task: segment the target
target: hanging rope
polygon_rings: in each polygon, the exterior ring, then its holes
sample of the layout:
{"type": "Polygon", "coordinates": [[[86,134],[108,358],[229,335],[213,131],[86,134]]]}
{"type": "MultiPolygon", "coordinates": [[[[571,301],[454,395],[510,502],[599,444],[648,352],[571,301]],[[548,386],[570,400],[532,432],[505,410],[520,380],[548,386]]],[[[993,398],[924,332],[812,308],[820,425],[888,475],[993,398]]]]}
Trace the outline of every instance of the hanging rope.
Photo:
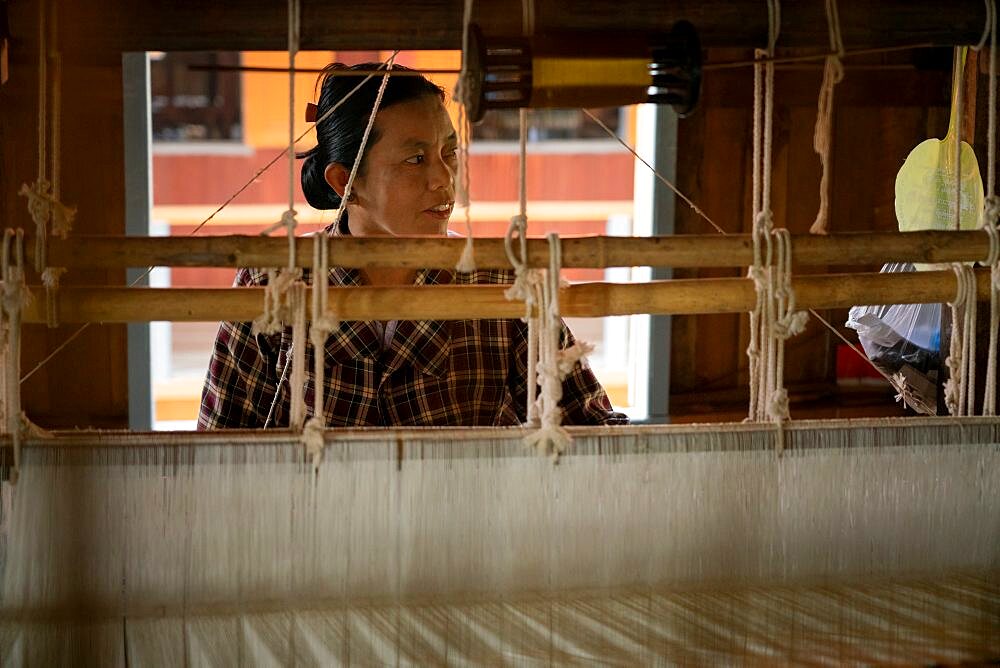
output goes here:
{"type": "MultiPolygon", "coordinates": [[[[295,157],[295,62],[299,41],[299,0],[288,0],[289,101],[287,158],[288,162],[288,207],[282,214],[279,222],[262,231],[261,236],[267,236],[277,229],[284,227],[288,243],[288,263],[284,271],[267,269],[268,282],[265,288],[264,313],[252,323],[254,333],[274,334],[281,330],[284,322],[294,319],[295,309],[289,291],[294,284],[301,279],[302,273],[296,266],[296,245],[295,232],[297,225],[294,203],[297,171],[295,157]]],[[[293,385],[293,405],[295,405],[294,396],[297,391],[293,385]]]]}
{"type": "Polygon", "coordinates": [[[536,449],[541,455],[549,455],[555,462],[572,440],[562,425],[562,410],[559,404],[562,397],[562,382],[573,366],[588,350],[582,346],[574,346],[572,351],[560,351],[561,323],[559,308],[559,297],[561,261],[561,246],[558,234],[553,232],[547,235],[550,261],[548,271],[539,285],[541,289],[541,299],[538,303],[538,373],[542,390],[539,398],[541,423],[540,427],[525,438],[525,444],[536,449]]]}
{"type": "Polygon", "coordinates": [[[997,9],[995,0],[986,0],[987,18],[983,36],[976,50],[981,49],[988,38],[990,43],[989,60],[987,148],[987,175],[986,194],[980,227],[988,233],[990,241],[990,250],[984,264],[990,267],[990,325],[983,409],[983,415],[995,416],[997,409],[997,358],[998,330],[1000,326],[1000,234],[997,229],[1000,219],[1000,198],[996,193],[996,149],[997,93],[996,62],[997,34],[997,9]]]}
{"type": "MultiPolygon", "coordinates": [[[[769,417],[768,402],[772,394],[776,391],[774,369],[776,342],[773,335],[773,325],[775,321],[775,293],[773,265],[774,253],[772,245],[773,215],[771,211],[771,162],[773,123],[773,97],[774,65],[769,60],[754,67],[752,215],[753,264],[748,273],[755,285],[757,299],[754,310],[750,314],[750,339],[747,352],[748,356],[750,388],[749,420],[764,421],[769,417]]],[[[772,58],[780,26],[780,7],[776,1],[768,0],[768,49],[755,52],[758,58],[772,58]]]]}
{"type": "Polygon", "coordinates": [[[537,400],[537,364],[539,352],[538,338],[539,316],[542,305],[542,272],[529,266],[527,239],[526,147],[528,130],[527,109],[521,108],[519,112],[519,168],[518,175],[519,213],[511,218],[505,237],[505,248],[507,256],[515,272],[515,283],[504,292],[507,300],[523,300],[525,304],[525,319],[528,329],[528,343],[526,384],[527,389],[526,426],[537,428],[540,424],[537,400]],[[514,239],[518,241],[519,253],[514,252],[514,239]]]}
{"type": "Polygon", "coordinates": [[[30,185],[22,184],[18,194],[27,198],[27,207],[35,226],[34,267],[40,274],[47,267],[47,243],[50,221],[52,233],[65,238],[71,227],[76,214],[76,209],[61,203],[61,57],[58,49],[57,6],[51,6],[51,15],[47,14],[48,0],[41,0],[39,4],[38,57],[38,132],[37,136],[38,168],[35,182],[30,185]],[[51,133],[51,151],[48,150],[48,134],[51,133]],[[52,109],[51,117],[47,111],[51,100],[52,109]],[[51,181],[48,168],[51,155],[51,181]]]}
{"type": "MultiPolygon", "coordinates": [[[[310,333],[310,340],[314,349],[314,402],[313,417],[306,423],[302,438],[307,453],[311,455],[315,467],[319,466],[325,444],[323,433],[325,426],[325,343],[331,332],[339,326],[339,319],[329,313],[329,239],[320,231],[314,239],[313,294],[313,316],[310,333]]],[[[364,132],[331,228],[338,229],[349,201],[352,201],[352,190],[394,65],[395,53],[389,59],[364,132]]]]}
{"type": "Polygon", "coordinates": [[[824,72],[819,94],[813,142],[815,151],[820,157],[822,173],[820,187],[820,206],[815,220],[809,231],[814,234],[827,234],[830,202],[830,167],[833,126],[832,122],[833,112],[834,88],[843,78],[844,72],[841,60],[845,52],[842,41],[837,0],[826,0],[825,5],[831,53],[825,59],[824,72]]]}
{"type": "Polygon", "coordinates": [[[454,96],[459,103],[458,111],[459,139],[458,155],[459,159],[457,186],[457,203],[464,208],[464,218],[466,234],[466,241],[455,271],[466,273],[474,272],[476,268],[474,257],[474,236],[471,221],[470,205],[469,146],[471,139],[471,126],[467,112],[471,87],[469,82],[472,75],[468,68],[468,43],[473,5],[473,0],[464,0],[462,44],[462,66],[454,96]]]}
{"type": "Polygon", "coordinates": [[[771,61],[780,27],[780,4],[776,1],[769,3],[769,34],[768,49],[756,52],[766,60],[755,67],[753,120],[754,128],[753,162],[753,264],[749,269],[749,276],[753,279],[757,296],[756,304],[750,315],[750,342],[748,349],[750,400],[748,419],[774,422],[777,430],[777,450],[779,454],[784,450],[784,424],[789,418],[789,400],[784,384],[785,341],[804,330],[808,315],[796,309],[796,300],[791,281],[792,267],[791,237],[787,229],[775,229],[771,203],[774,99],[774,65],[771,61]]]}
{"type": "Polygon", "coordinates": [[[957,416],[971,415],[974,411],[974,395],[975,365],[976,281],[972,266],[962,263],[956,263],[951,266],[956,276],[957,288],[955,299],[949,303],[952,313],[952,329],[949,355],[946,364],[949,371],[949,377],[944,386],[946,404],[950,415],[957,416]]]}

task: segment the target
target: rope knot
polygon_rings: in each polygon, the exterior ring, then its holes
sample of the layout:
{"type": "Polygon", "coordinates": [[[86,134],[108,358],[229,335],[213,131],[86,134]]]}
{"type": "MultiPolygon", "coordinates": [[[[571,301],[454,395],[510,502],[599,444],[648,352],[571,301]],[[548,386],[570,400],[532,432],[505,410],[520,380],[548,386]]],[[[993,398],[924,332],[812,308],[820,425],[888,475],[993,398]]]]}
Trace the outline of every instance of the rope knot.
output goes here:
{"type": "Polygon", "coordinates": [[[290,298],[290,290],[292,285],[301,278],[301,269],[277,271],[269,268],[268,273],[268,282],[265,288],[265,298],[264,313],[252,322],[252,333],[270,335],[279,332],[283,326],[283,322],[292,318],[292,306],[290,298]]]}
{"type": "Polygon", "coordinates": [[[526,447],[534,448],[540,455],[548,455],[554,463],[558,461],[560,454],[570,445],[571,439],[567,431],[560,424],[547,421],[539,429],[525,437],[524,442],[526,447]]]}
{"type": "Polygon", "coordinates": [[[308,420],[303,428],[300,439],[305,449],[307,454],[311,457],[314,470],[318,470],[320,464],[322,460],[322,455],[325,448],[324,431],[325,427],[321,419],[314,416],[308,420]]]}
{"type": "Polygon", "coordinates": [[[802,310],[788,314],[780,319],[775,323],[775,334],[781,338],[786,339],[798,335],[804,331],[808,318],[808,314],[802,310]]]}
{"type": "Polygon", "coordinates": [[[59,288],[60,280],[61,275],[66,272],[66,267],[48,267],[41,273],[41,279],[45,288],[54,290],[59,288]]]}
{"type": "Polygon", "coordinates": [[[768,416],[772,421],[779,422],[783,422],[789,420],[789,401],[786,389],[782,387],[772,392],[768,398],[767,405],[767,412],[768,416]]]}
{"type": "MultiPolygon", "coordinates": [[[[902,372],[898,372],[890,378],[891,385],[898,391],[894,398],[896,402],[902,402],[904,405],[912,408],[914,404],[913,401],[914,400],[912,391],[908,383],[906,378],[902,372]]],[[[948,391],[946,386],[946,392],[948,391]]]]}
{"type": "Polygon", "coordinates": [[[773,212],[769,209],[766,209],[761,211],[755,216],[754,225],[755,230],[769,233],[773,230],[774,222],[773,212]]]}
{"type": "Polygon", "coordinates": [[[560,380],[564,379],[570,374],[577,364],[581,362],[586,356],[593,352],[594,346],[588,342],[578,341],[573,345],[558,352],[558,371],[560,380]]]}
{"type": "Polygon", "coordinates": [[[52,201],[51,186],[48,180],[44,179],[37,179],[30,187],[26,184],[22,184],[18,194],[27,198],[27,202],[28,210],[37,227],[43,228],[49,220],[51,216],[51,205],[52,201]]]}
{"type": "Polygon", "coordinates": [[[311,324],[310,333],[310,340],[316,350],[320,350],[324,347],[331,332],[339,327],[339,321],[335,318],[327,314],[322,315],[314,318],[311,324]]]}

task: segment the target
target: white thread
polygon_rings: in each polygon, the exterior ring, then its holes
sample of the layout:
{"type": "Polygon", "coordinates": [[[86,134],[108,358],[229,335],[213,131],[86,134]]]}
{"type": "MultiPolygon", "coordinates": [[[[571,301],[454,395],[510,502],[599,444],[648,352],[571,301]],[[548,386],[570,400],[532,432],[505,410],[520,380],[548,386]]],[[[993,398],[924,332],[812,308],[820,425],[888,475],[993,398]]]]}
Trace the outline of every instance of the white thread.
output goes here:
{"type": "MultiPolygon", "coordinates": [[[[313,415],[305,425],[301,438],[307,452],[311,455],[314,467],[319,467],[324,447],[323,431],[326,427],[325,412],[325,344],[331,332],[339,327],[339,319],[329,314],[329,239],[320,231],[314,237],[312,285],[312,319],[310,325],[309,339],[313,347],[314,377],[313,415]]],[[[364,132],[331,228],[338,229],[350,197],[352,189],[394,65],[394,53],[389,59],[364,132]]]]}
{"type": "Polygon", "coordinates": [[[975,329],[977,300],[975,275],[971,266],[956,262],[952,267],[956,277],[957,289],[954,301],[948,303],[952,311],[952,330],[949,355],[946,364],[949,371],[949,378],[945,385],[945,402],[951,415],[956,416],[970,415],[974,413],[975,353],[975,329]]]}
{"type": "Polygon", "coordinates": [[[474,255],[474,235],[471,222],[471,206],[469,166],[469,146],[471,139],[471,126],[468,115],[467,108],[471,101],[469,97],[471,87],[468,80],[472,75],[468,69],[469,51],[469,34],[474,0],[465,0],[463,12],[462,55],[462,67],[456,86],[454,97],[459,103],[458,110],[459,139],[458,154],[459,162],[456,183],[456,199],[458,204],[463,207],[466,238],[462,253],[456,265],[456,272],[469,273],[476,271],[474,255]]]}
{"type": "Polygon", "coordinates": [[[305,373],[306,324],[306,305],[305,294],[306,286],[301,280],[297,280],[291,285],[289,297],[291,310],[293,315],[291,352],[292,360],[292,369],[290,381],[290,414],[289,425],[291,429],[297,431],[302,429],[305,419],[306,409],[304,399],[305,373]]]}
{"type": "Polygon", "coordinates": [[[61,54],[58,48],[58,3],[53,3],[50,24],[50,55],[52,59],[51,92],[51,182],[52,193],[51,233],[63,239],[68,236],[75,218],[76,208],[64,205],[61,201],[61,80],[61,54]]]}
{"type": "MultiPolygon", "coordinates": [[[[559,404],[562,397],[562,381],[565,376],[560,367],[560,347],[561,325],[559,311],[559,300],[561,257],[561,245],[557,233],[548,233],[550,262],[548,272],[541,286],[542,294],[539,322],[539,354],[538,369],[542,390],[540,397],[541,407],[541,427],[525,438],[525,444],[536,449],[541,454],[546,454],[557,460],[559,455],[569,444],[571,439],[562,425],[562,410],[559,404]]],[[[582,350],[569,353],[579,359],[582,350]]],[[[567,374],[573,367],[562,365],[567,374]]]]}
{"type": "Polygon", "coordinates": [[[784,343],[787,338],[801,332],[805,326],[807,314],[796,310],[796,301],[791,282],[792,255],[790,235],[787,229],[775,229],[771,205],[773,131],[774,49],[780,24],[780,4],[771,1],[769,7],[769,38],[767,51],[757,51],[757,57],[766,56],[767,62],[755,64],[753,123],[754,127],[753,168],[753,263],[747,273],[754,282],[757,298],[754,309],[750,312],[750,343],[748,347],[750,392],[749,420],[774,421],[776,429],[776,449],[779,455],[783,452],[785,439],[783,425],[789,418],[789,399],[784,384],[784,343]]]}
{"type": "Polygon", "coordinates": [[[825,5],[832,54],[827,56],[825,60],[823,80],[821,84],[817,107],[817,116],[814,132],[813,144],[815,152],[819,155],[821,164],[820,203],[816,218],[809,231],[814,234],[827,234],[830,202],[830,163],[832,144],[834,87],[843,79],[844,71],[840,59],[844,52],[841,36],[837,0],[826,0],[825,5]]]}
{"type": "Polygon", "coordinates": [[[504,292],[508,300],[522,299],[525,303],[525,321],[528,329],[527,336],[528,340],[526,386],[526,425],[533,428],[540,427],[539,406],[537,391],[538,361],[541,353],[539,344],[544,302],[542,286],[543,280],[542,271],[529,268],[527,240],[527,164],[526,141],[528,128],[526,108],[519,111],[519,156],[518,189],[519,213],[512,217],[505,236],[505,248],[507,256],[515,271],[515,280],[513,285],[504,292]],[[513,250],[513,240],[516,235],[519,243],[519,257],[513,250]]]}
{"type": "MultiPolygon", "coordinates": [[[[31,190],[48,201],[51,194],[51,185],[47,177],[47,154],[46,150],[47,132],[47,89],[48,85],[47,64],[47,55],[46,12],[47,0],[39,0],[38,5],[39,9],[38,18],[39,22],[38,39],[38,111],[37,128],[38,160],[36,181],[31,190]]],[[[32,208],[32,200],[29,196],[29,210],[36,226],[35,251],[34,260],[36,271],[42,271],[47,263],[47,226],[51,213],[48,205],[43,209],[36,199],[35,209],[32,208]]],[[[22,186],[22,195],[26,187],[22,186]]]]}
{"type": "MultiPolygon", "coordinates": [[[[252,331],[273,334],[281,330],[284,321],[292,319],[297,321],[297,296],[289,293],[303,275],[297,267],[295,231],[297,224],[294,206],[295,173],[295,140],[294,123],[295,59],[298,47],[297,0],[288,0],[289,101],[289,143],[286,149],[288,162],[288,208],[283,212],[279,221],[261,232],[264,237],[284,226],[288,245],[288,262],[285,271],[268,269],[268,282],[265,288],[265,300],[264,313],[253,322],[252,331]]],[[[294,383],[295,377],[293,372],[291,424],[296,428],[301,427],[301,416],[296,412],[301,402],[295,402],[302,390],[294,383]]],[[[302,332],[293,325],[292,365],[297,368],[304,353],[303,346],[294,346],[294,340],[302,337],[302,332]]]]}
{"type": "Polygon", "coordinates": [[[287,149],[288,169],[288,208],[281,216],[281,223],[285,228],[288,241],[288,271],[293,270],[296,266],[296,253],[295,230],[297,226],[295,206],[296,170],[295,147],[295,62],[299,46],[299,0],[288,0],[288,42],[289,64],[289,88],[288,131],[289,141],[287,149]]]}

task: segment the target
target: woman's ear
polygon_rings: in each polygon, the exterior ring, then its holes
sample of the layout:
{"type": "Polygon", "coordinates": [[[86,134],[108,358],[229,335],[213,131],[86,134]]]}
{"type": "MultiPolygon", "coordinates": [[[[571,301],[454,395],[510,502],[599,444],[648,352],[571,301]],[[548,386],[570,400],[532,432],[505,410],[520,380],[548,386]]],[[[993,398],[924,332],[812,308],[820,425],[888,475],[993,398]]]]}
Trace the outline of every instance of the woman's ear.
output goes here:
{"type": "Polygon", "coordinates": [[[324,174],[325,180],[337,194],[338,196],[343,197],[350,176],[349,172],[345,166],[339,163],[329,163],[326,168],[324,174]]]}

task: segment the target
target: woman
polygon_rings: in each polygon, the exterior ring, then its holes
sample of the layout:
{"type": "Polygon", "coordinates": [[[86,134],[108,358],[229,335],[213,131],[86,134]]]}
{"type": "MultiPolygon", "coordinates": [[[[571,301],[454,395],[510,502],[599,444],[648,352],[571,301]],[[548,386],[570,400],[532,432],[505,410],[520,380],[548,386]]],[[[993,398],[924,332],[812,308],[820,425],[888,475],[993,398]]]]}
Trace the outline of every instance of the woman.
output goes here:
{"type": "MultiPolygon", "coordinates": [[[[519,320],[344,322],[329,337],[325,345],[324,419],[327,426],[496,426],[521,424],[525,419],[527,326],[519,320]]],[[[340,226],[327,234],[364,236],[445,235],[454,205],[458,139],[443,104],[444,91],[421,76],[390,76],[340,226]]],[[[203,393],[198,425],[200,429],[288,426],[291,329],[272,336],[251,334],[251,323],[222,323],[216,342],[203,393]]],[[[317,126],[318,145],[303,156],[302,188],[309,204],[317,209],[338,209],[381,81],[375,76],[317,126]]],[[[333,267],[328,274],[332,286],[474,283],[503,284],[513,282],[509,271],[478,271],[467,274],[438,270],[376,269],[358,270],[333,267]]],[[[578,364],[564,382],[562,405],[566,424],[625,424],[628,417],[612,411],[608,398],[588,366],[578,364]]],[[[357,85],[358,77],[332,75],[324,75],[317,113],[319,119],[357,85]]],[[[263,285],[267,275],[260,269],[240,269],[235,282],[238,286],[263,285]]],[[[314,376],[309,373],[304,395],[310,412],[314,403],[314,376]]],[[[306,348],[307,369],[313,369],[313,347],[306,348]]],[[[378,63],[364,63],[354,69],[375,69],[378,63]]],[[[572,336],[564,328],[564,345],[572,344],[572,336]]],[[[344,70],[346,66],[333,64],[328,71],[344,70]]]]}

